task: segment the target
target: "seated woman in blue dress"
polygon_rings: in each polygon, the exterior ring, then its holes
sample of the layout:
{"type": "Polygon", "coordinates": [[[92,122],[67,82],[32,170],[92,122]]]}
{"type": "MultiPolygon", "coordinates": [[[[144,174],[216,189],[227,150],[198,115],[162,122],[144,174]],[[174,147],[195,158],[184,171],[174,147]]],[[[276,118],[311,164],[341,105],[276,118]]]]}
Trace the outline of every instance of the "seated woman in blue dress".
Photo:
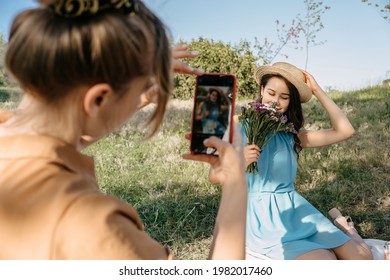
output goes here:
{"type": "Polygon", "coordinates": [[[353,227],[347,224],[336,226],[297,192],[294,187],[294,181],[296,176],[298,153],[303,148],[324,146],[334,144],[347,139],[355,133],[354,129],[345,115],[333,101],[325,93],[310,74],[288,63],[279,62],[269,66],[263,66],[256,69],[255,74],[255,80],[260,86],[260,101],[264,104],[277,103],[276,109],[286,115],[289,122],[293,123],[297,133],[278,132],[260,153],[259,147],[251,143],[247,143],[247,139],[240,124],[240,131],[243,137],[246,166],[256,161],[260,170],[257,174],[246,173],[248,188],[247,230],[247,252],[273,259],[372,259],[371,251],[358,235],[353,227]],[[304,122],[301,103],[308,102],[312,95],[316,97],[329,116],[332,128],[314,131],[302,128],[304,122]],[[360,240],[356,240],[356,235],[360,240]]]}

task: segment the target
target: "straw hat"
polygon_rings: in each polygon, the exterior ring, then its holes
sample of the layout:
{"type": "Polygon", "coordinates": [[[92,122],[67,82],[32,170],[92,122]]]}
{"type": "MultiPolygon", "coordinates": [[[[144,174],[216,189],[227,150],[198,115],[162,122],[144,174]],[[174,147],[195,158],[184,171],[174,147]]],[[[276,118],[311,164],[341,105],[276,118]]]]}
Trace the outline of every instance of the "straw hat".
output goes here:
{"type": "Polygon", "coordinates": [[[208,91],[209,91],[210,94],[212,91],[217,91],[221,97],[224,93],[222,90],[222,89],[215,87],[210,87],[208,91]]]}
{"type": "Polygon", "coordinates": [[[261,78],[265,75],[270,74],[275,75],[279,75],[283,77],[293,84],[297,89],[299,93],[300,97],[300,102],[303,103],[308,102],[312,96],[312,91],[305,82],[305,77],[302,71],[293,65],[285,62],[278,62],[270,66],[261,66],[256,69],[254,73],[254,77],[257,83],[260,84],[261,78]]]}

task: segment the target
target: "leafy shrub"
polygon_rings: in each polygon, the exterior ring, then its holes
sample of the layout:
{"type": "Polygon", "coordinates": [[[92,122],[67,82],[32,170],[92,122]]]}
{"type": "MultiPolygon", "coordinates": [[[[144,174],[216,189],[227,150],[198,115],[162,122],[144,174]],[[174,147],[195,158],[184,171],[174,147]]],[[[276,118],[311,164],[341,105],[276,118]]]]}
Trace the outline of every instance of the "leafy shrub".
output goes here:
{"type": "Polygon", "coordinates": [[[4,89],[1,89],[0,87],[0,102],[7,102],[10,98],[10,96],[8,92],[4,89]]]}

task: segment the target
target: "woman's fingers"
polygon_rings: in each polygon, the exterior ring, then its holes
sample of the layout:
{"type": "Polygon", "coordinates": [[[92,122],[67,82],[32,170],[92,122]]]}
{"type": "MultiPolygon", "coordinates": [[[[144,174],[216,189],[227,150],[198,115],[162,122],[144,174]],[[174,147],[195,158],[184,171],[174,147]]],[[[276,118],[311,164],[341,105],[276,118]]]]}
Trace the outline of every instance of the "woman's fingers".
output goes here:
{"type": "Polygon", "coordinates": [[[244,153],[245,161],[247,166],[252,163],[258,161],[260,154],[260,150],[258,146],[254,144],[249,144],[251,145],[247,145],[244,149],[244,153]]]}
{"type": "Polygon", "coordinates": [[[201,69],[198,69],[193,67],[182,61],[181,60],[181,59],[186,58],[192,58],[196,57],[199,53],[196,51],[190,51],[186,45],[177,45],[172,48],[173,68],[174,72],[178,73],[187,74],[201,75],[205,72],[201,69]]]}
{"type": "Polygon", "coordinates": [[[253,153],[260,154],[260,149],[257,145],[253,144],[246,146],[244,150],[244,153],[253,153]]]}
{"type": "Polygon", "coordinates": [[[204,74],[204,70],[196,68],[193,67],[184,62],[177,59],[174,59],[173,64],[173,68],[174,72],[182,74],[187,74],[200,75],[204,74]]]}
{"type": "Polygon", "coordinates": [[[174,59],[191,58],[193,58],[199,55],[199,52],[197,51],[190,51],[186,49],[184,50],[173,50],[172,53],[174,59]]]}
{"type": "MultiPolygon", "coordinates": [[[[182,155],[182,158],[187,160],[191,160],[209,163],[211,165],[215,163],[218,159],[218,157],[213,155],[205,154],[194,154],[188,153],[182,155]]],[[[215,143],[213,140],[209,141],[210,138],[204,141],[204,145],[207,147],[212,147],[218,150],[219,151],[221,151],[217,149],[221,149],[221,143],[218,142],[225,142],[220,139],[216,137],[210,137],[212,138],[216,138],[218,143],[215,143]]],[[[185,137],[187,140],[191,140],[191,134],[186,134],[185,137]]]]}

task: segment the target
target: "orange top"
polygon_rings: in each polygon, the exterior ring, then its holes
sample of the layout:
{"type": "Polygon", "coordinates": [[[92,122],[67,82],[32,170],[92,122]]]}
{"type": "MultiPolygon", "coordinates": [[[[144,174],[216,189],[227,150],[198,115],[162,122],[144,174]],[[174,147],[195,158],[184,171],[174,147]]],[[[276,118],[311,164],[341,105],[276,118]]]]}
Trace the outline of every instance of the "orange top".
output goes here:
{"type": "MultiPolygon", "coordinates": [[[[117,198],[103,194],[99,189],[95,178],[93,158],[83,155],[72,146],[58,139],[45,136],[21,135],[6,137],[0,137],[0,259],[162,259],[171,259],[172,255],[166,248],[151,238],[143,229],[143,225],[136,211],[127,203],[117,198]]],[[[0,120],[5,121],[4,115],[0,110],[0,120]]]]}

